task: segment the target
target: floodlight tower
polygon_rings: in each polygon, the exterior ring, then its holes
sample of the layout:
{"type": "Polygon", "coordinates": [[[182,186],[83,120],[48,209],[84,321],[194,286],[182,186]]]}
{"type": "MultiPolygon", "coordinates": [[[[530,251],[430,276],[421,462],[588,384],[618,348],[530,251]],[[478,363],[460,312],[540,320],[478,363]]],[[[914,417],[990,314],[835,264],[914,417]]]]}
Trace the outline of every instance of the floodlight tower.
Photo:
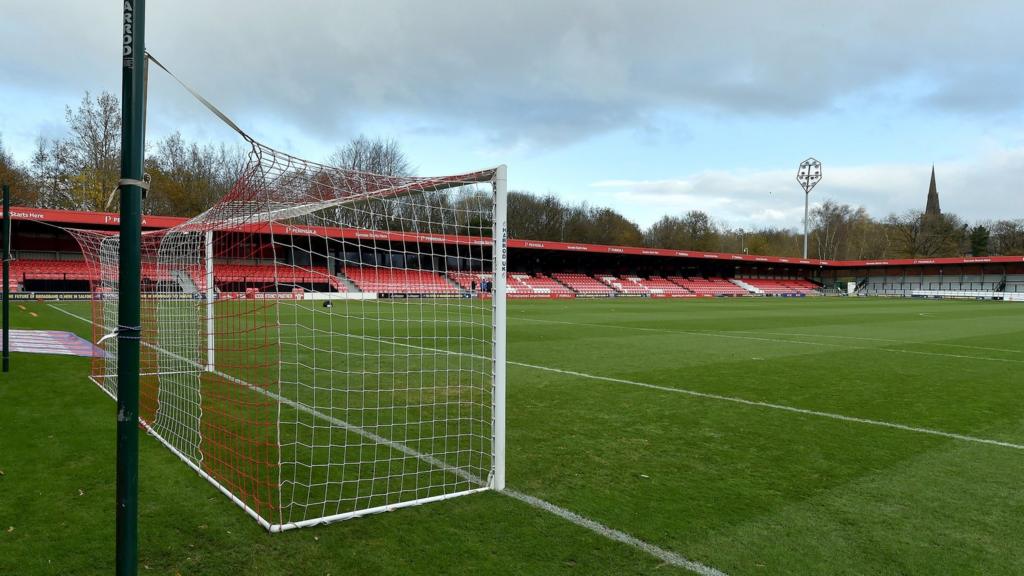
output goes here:
{"type": "Polygon", "coordinates": [[[822,166],[821,162],[812,157],[807,159],[800,164],[796,178],[801,185],[805,192],[804,236],[803,259],[808,257],[809,194],[814,187],[822,178],[822,166]]]}

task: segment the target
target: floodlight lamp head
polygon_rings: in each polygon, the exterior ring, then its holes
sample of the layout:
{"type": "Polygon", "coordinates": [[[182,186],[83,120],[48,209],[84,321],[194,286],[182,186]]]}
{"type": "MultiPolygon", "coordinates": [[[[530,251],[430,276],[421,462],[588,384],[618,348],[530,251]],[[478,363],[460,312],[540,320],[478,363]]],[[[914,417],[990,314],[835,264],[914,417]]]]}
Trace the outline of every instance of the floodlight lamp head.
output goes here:
{"type": "Polygon", "coordinates": [[[809,194],[822,177],[822,167],[821,162],[812,157],[807,159],[800,164],[796,178],[805,191],[805,194],[809,194]]]}

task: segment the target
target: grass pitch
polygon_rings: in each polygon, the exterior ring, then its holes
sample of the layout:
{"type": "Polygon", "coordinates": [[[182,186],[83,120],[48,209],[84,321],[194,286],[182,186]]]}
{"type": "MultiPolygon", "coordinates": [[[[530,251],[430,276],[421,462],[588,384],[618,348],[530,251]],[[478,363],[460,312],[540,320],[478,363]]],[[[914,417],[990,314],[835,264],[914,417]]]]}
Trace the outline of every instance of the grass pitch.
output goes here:
{"type": "MultiPolygon", "coordinates": [[[[759,299],[678,301],[618,299],[509,303],[508,473],[510,487],[729,574],[1024,574],[1024,493],[1019,489],[1024,472],[1024,306],[1005,303],[843,299],[759,299]]],[[[322,527],[271,536],[152,439],[141,441],[141,571],[159,574],[227,574],[244,570],[260,574],[682,574],[687,572],[506,496],[488,493],[322,527]]],[[[0,574],[109,574],[113,557],[114,404],[86,380],[89,359],[14,354],[13,372],[0,383],[0,574]]],[[[91,327],[46,305],[12,306],[14,328],[69,329],[89,338],[91,327]]],[[[64,303],[55,306],[88,317],[88,305],[64,303]]]]}

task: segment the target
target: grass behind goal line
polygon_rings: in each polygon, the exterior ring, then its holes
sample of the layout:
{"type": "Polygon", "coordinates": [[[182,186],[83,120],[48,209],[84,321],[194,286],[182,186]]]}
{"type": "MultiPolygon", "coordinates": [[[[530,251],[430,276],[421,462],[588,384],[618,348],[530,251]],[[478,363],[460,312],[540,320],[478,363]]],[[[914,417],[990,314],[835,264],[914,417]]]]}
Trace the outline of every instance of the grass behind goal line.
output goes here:
{"type": "MultiPolygon", "coordinates": [[[[1024,572],[1017,534],[1024,533],[1024,451],[651,389],[512,364],[509,368],[509,484],[515,488],[731,574],[1011,574],[1024,572]]],[[[510,306],[509,359],[514,362],[1024,444],[1024,408],[1020,402],[1024,356],[1024,307],[1000,303],[855,300],[742,300],[685,302],[621,299],[567,302],[513,302],[510,306]]],[[[679,573],[642,554],[500,495],[486,494],[318,528],[271,536],[150,438],[142,441],[141,561],[155,573],[218,574],[247,570],[262,574],[557,573],[604,574],[679,573]]],[[[14,372],[0,388],[0,568],[2,574],[108,573],[113,555],[114,404],[85,380],[89,360],[18,354],[13,358],[14,372]]],[[[30,305],[38,319],[14,307],[14,326],[73,330],[88,337],[89,327],[46,306],[30,305]]],[[[87,305],[59,305],[86,316],[87,305]]]]}

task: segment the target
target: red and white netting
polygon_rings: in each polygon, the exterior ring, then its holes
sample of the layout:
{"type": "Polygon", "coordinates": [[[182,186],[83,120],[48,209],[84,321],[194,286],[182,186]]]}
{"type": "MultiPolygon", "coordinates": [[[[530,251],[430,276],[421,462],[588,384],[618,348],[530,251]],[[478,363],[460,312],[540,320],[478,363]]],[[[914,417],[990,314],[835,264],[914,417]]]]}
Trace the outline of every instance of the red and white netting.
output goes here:
{"type": "MultiPolygon", "coordinates": [[[[271,530],[289,529],[493,488],[495,467],[496,301],[488,289],[496,269],[493,250],[496,208],[504,193],[503,168],[440,178],[384,176],[314,164],[254,143],[246,169],[231,191],[211,209],[172,229],[144,233],[142,245],[142,353],[140,414],[145,428],[271,530]],[[480,278],[466,286],[457,279],[480,278]]],[[[90,264],[97,267],[101,280],[93,290],[97,341],[117,328],[119,238],[116,234],[74,231],[90,264]]],[[[106,356],[94,360],[93,379],[113,397],[117,391],[116,338],[101,343],[106,356]]]]}

